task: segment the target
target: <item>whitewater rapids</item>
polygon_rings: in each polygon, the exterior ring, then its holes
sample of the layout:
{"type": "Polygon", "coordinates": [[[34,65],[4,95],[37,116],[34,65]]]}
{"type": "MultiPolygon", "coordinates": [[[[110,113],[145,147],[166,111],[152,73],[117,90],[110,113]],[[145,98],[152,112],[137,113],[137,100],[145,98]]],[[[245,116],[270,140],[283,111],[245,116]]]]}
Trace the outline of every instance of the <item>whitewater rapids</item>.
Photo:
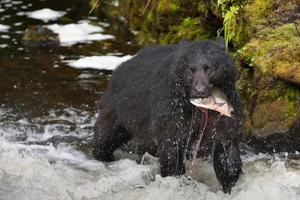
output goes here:
{"type": "Polygon", "coordinates": [[[49,199],[70,200],[98,200],[112,199],[159,200],[171,199],[178,200],[191,199],[200,200],[234,199],[253,200],[268,199],[277,200],[300,199],[300,164],[298,160],[292,160],[280,155],[273,156],[265,154],[247,154],[243,156],[243,174],[230,194],[224,194],[215,177],[210,159],[198,160],[196,167],[197,171],[190,176],[172,177],[162,178],[159,174],[159,165],[156,159],[148,156],[147,162],[140,164],[128,159],[123,159],[110,163],[105,163],[94,160],[89,156],[78,149],[76,145],[68,143],[48,144],[49,145],[25,144],[29,141],[42,141],[55,135],[62,135],[71,123],[77,123],[79,128],[71,129],[68,134],[80,137],[78,133],[85,136],[92,134],[91,129],[94,119],[88,120],[88,114],[74,109],[66,109],[60,116],[54,112],[47,116],[48,121],[52,119],[63,120],[56,124],[52,123],[42,126],[40,122],[46,119],[37,119],[30,122],[25,119],[19,119],[10,123],[11,120],[6,120],[11,115],[8,110],[1,109],[0,114],[0,200],[45,200],[49,199]]]}

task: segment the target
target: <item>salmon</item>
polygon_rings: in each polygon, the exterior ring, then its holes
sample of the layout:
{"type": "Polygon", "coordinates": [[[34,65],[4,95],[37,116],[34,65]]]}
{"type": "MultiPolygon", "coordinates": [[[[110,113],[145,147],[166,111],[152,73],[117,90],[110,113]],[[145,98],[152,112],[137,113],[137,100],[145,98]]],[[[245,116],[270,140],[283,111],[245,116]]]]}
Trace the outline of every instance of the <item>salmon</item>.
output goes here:
{"type": "Polygon", "coordinates": [[[225,115],[226,116],[231,117],[234,110],[233,109],[232,105],[228,101],[226,95],[217,88],[213,88],[211,95],[205,98],[194,98],[190,99],[190,102],[194,105],[198,107],[213,110],[220,113],[221,115],[225,115]]]}

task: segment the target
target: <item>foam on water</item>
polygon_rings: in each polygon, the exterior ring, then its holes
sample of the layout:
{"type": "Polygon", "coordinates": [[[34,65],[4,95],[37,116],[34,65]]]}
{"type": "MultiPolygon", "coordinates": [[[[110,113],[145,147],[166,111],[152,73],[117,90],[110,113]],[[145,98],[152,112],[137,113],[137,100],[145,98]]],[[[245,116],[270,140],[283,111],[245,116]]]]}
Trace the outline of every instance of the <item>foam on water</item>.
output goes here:
{"type": "Polygon", "coordinates": [[[0,48],[5,48],[9,46],[6,44],[0,44],[0,48]]]}
{"type": "Polygon", "coordinates": [[[96,56],[84,57],[77,60],[69,61],[68,60],[68,65],[75,68],[82,69],[87,68],[91,68],[101,70],[115,70],[121,63],[126,61],[132,58],[133,57],[129,55],[120,57],[116,56],[109,55],[105,56],[96,56]]]}
{"type": "Polygon", "coordinates": [[[47,27],[56,33],[58,32],[61,45],[66,46],[73,45],[77,43],[80,43],[92,41],[97,41],[110,39],[114,39],[114,36],[100,33],[103,32],[103,28],[99,26],[95,26],[90,24],[86,21],[83,21],[76,24],[59,25],[59,24],[48,25],[47,27]]]}
{"type": "MultiPolygon", "coordinates": [[[[49,21],[57,20],[59,18],[66,14],[66,12],[62,11],[55,11],[48,8],[45,8],[43,9],[30,12],[27,13],[27,16],[31,18],[41,20],[46,23],[49,21]]],[[[23,7],[23,9],[26,9],[28,7],[23,7]]]]}
{"type": "Polygon", "coordinates": [[[6,25],[0,24],[0,32],[7,32],[9,30],[10,26],[6,25]]]}
{"type": "Polygon", "coordinates": [[[13,111],[0,109],[0,199],[12,200],[19,199],[29,200],[42,199],[102,199],[144,199],[148,200],[165,199],[206,199],[210,200],[225,199],[239,200],[244,199],[254,200],[267,199],[284,200],[288,199],[295,200],[300,198],[300,166],[297,162],[289,166],[286,158],[262,154],[243,157],[243,174],[229,196],[223,193],[215,177],[210,159],[197,160],[196,172],[192,174],[192,178],[184,176],[162,178],[159,174],[159,165],[156,159],[150,157],[150,161],[143,165],[127,159],[122,159],[118,161],[106,164],[92,159],[72,145],[67,143],[60,143],[56,146],[50,145],[26,145],[23,141],[38,140],[43,140],[48,137],[47,129],[40,122],[48,119],[48,129],[52,129],[52,135],[62,134],[60,124],[67,121],[78,124],[81,129],[74,130],[69,134],[78,135],[78,131],[85,135],[91,134],[90,130],[85,128],[93,126],[94,119],[86,120],[90,118],[95,118],[95,116],[89,116],[87,112],[74,109],[66,109],[61,113],[54,111],[44,118],[31,120],[23,119],[13,120],[13,111]],[[29,136],[20,140],[20,133],[29,136]],[[56,125],[51,120],[59,121],[56,125]],[[37,137],[38,133],[43,136],[37,137]]]}

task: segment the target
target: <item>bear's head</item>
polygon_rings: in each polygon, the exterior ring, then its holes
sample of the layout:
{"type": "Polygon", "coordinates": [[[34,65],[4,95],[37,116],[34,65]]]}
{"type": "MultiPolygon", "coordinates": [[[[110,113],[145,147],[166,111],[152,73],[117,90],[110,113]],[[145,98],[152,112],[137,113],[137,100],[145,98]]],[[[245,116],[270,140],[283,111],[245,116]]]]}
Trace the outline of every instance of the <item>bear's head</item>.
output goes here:
{"type": "Polygon", "coordinates": [[[223,91],[229,90],[229,88],[233,88],[235,84],[236,76],[236,72],[234,64],[232,60],[227,54],[223,46],[215,42],[207,41],[198,41],[200,42],[191,43],[183,47],[179,58],[179,62],[183,70],[183,79],[185,90],[187,97],[192,98],[204,98],[209,96],[213,87],[219,88],[223,91]]]}

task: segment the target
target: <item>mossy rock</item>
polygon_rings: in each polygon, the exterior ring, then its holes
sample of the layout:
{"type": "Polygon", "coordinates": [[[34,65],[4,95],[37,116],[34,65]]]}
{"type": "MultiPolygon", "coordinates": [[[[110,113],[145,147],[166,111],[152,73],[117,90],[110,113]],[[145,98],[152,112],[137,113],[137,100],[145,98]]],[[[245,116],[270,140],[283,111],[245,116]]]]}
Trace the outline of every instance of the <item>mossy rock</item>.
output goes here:
{"type": "Polygon", "coordinates": [[[32,25],[27,28],[22,38],[22,40],[25,44],[30,45],[55,45],[59,44],[59,37],[57,33],[55,33],[51,30],[46,27],[39,25],[32,25]]]}
{"type": "Polygon", "coordinates": [[[300,92],[296,90],[287,89],[286,91],[279,91],[275,88],[261,91],[260,92],[257,98],[257,103],[253,110],[251,117],[251,127],[247,127],[252,129],[252,134],[266,135],[274,133],[283,132],[289,132],[290,127],[294,124],[297,118],[299,118],[300,108],[299,99],[300,101],[300,92]]]}
{"type": "Polygon", "coordinates": [[[297,23],[292,23],[284,25],[274,29],[272,28],[266,28],[259,32],[255,38],[254,38],[248,43],[238,52],[242,60],[260,71],[262,75],[285,79],[295,83],[300,84],[300,34],[298,30],[300,30],[300,21],[297,21],[297,23]]]}
{"type": "Polygon", "coordinates": [[[300,119],[300,91],[299,87],[300,81],[300,25],[299,0],[251,0],[243,9],[242,17],[247,20],[244,26],[240,25],[244,30],[239,37],[232,40],[234,46],[239,46],[240,48],[235,54],[236,60],[241,74],[237,86],[243,100],[246,117],[246,132],[252,135],[258,136],[259,135],[264,136],[276,133],[285,133],[289,134],[296,121],[300,119]],[[242,38],[247,39],[241,42],[242,38]]]}
{"type": "Polygon", "coordinates": [[[236,24],[234,30],[234,36],[231,41],[232,45],[236,48],[240,48],[247,43],[250,39],[255,38],[257,33],[266,28],[274,29],[289,23],[294,23],[295,21],[300,19],[299,4],[299,0],[248,0],[242,1],[241,10],[240,8],[239,13],[236,17],[236,24]]]}
{"type": "Polygon", "coordinates": [[[260,75],[254,76],[254,72],[250,73],[245,68],[242,72],[242,77],[238,82],[237,87],[242,97],[244,105],[244,109],[246,117],[246,132],[251,135],[258,135],[263,136],[281,132],[288,132],[293,125],[300,116],[300,91],[298,85],[282,80],[260,75]]]}
{"type": "Polygon", "coordinates": [[[286,119],[285,115],[283,114],[287,105],[285,101],[281,99],[278,99],[278,100],[267,102],[262,103],[257,105],[253,111],[251,127],[248,127],[252,129],[252,134],[257,135],[267,135],[272,133],[281,132],[287,132],[289,128],[290,125],[286,119]]]}

